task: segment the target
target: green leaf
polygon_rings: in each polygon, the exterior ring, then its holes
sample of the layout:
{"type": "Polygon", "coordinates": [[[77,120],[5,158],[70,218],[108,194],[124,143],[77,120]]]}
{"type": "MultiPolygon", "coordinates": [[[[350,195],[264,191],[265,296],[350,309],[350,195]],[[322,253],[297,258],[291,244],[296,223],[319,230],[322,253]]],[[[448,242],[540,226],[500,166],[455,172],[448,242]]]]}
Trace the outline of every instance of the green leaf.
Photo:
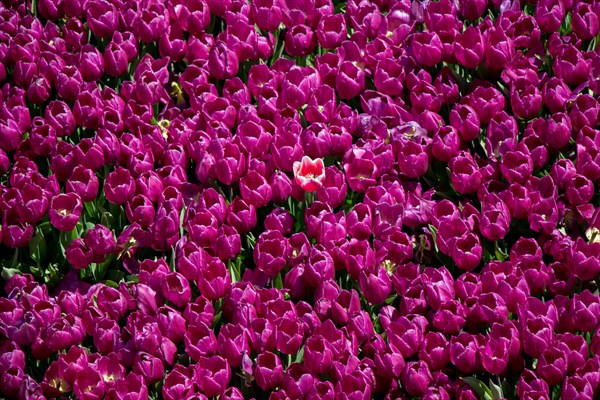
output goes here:
{"type": "Polygon", "coordinates": [[[62,278],[62,275],[60,271],[59,265],[55,263],[50,263],[52,264],[48,264],[44,271],[43,270],[44,282],[49,286],[53,286],[59,283],[62,278]]]}
{"type": "Polygon", "coordinates": [[[118,290],[119,285],[115,282],[111,280],[105,280],[104,283],[108,286],[113,288],[117,288],[118,290]]]}
{"type": "Polygon", "coordinates": [[[77,226],[76,228],[69,232],[60,232],[59,238],[60,246],[63,256],[65,255],[65,251],[69,244],[78,237],[77,230],[77,226]]]}
{"type": "Polygon", "coordinates": [[[36,233],[29,243],[29,250],[30,256],[38,265],[46,259],[47,253],[47,248],[45,239],[43,234],[40,229],[36,229],[36,233]]]}
{"type": "Polygon", "coordinates": [[[460,378],[471,387],[477,394],[480,400],[494,400],[492,392],[483,382],[476,378],[472,377],[464,377],[460,378]]]}
{"type": "Polygon", "coordinates": [[[4,267],[0,275],[4,280],[8,280],[13,276],[17,274],[20,274],[21,272],[20,270],[16,268],[12,268],[4,267]]]}
{"type": "Polygon", "coordinates": [[[490,390],[492,394],[493,400],[499,400],[504,398],[503,390],[501,386],[497,384],[495,384],[490,378],[489,383],[490,390]]]}
{"type": "Polygon", "coordinates": [[[96,218],[96,208],[94,202],[84,202],[84,206],[85,210],[89,217],[96,218]]]}
{"type": "Polygon", "coordinates": [[[304,345],[303,345],[296,355],[295,362],[300,363],[303,361],[304,349],[305,348],[304,345]]]}
{"type": "Polygon", "coordinates": [[[278,289],[282,289],[283,288],[283,284],[282,275],[280,272],[276,277],[273,284],[274,284],[274,287],[278,289]]]}

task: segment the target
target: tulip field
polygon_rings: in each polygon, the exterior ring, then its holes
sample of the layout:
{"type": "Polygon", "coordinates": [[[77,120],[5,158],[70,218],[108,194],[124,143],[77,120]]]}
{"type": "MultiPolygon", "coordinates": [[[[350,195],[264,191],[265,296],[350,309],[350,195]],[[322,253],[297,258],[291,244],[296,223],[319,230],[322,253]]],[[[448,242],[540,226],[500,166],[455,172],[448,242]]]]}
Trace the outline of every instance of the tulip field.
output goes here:
{"type": "Polygon", "coordinates": [[[600,0],[0,0],[0,395],[1,399],[217,400],[508,399],[600,399],[600,0]]]}

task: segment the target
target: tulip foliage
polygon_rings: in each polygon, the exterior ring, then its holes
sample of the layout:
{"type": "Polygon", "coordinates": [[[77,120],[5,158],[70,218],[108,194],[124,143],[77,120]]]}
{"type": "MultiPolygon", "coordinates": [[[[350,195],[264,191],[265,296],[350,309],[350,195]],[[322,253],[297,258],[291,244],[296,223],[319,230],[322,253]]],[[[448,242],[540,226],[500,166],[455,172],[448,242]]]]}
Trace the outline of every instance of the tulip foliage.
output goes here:
{"type": "Polygon", "coordinates": [[[0,397],[24,399],[62,398],[135,400],[247,399],[591,399],[600,397],[600,8],[599,0],[300,0],[3,0],[0,15],[0,397]]]}

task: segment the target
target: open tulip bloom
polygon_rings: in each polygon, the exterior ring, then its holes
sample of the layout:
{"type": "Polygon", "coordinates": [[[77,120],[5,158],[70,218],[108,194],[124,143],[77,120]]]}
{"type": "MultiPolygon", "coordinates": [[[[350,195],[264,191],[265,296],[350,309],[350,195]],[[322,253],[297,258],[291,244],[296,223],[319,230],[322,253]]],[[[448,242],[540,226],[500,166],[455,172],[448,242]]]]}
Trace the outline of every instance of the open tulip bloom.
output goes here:
{"type": "Polygon", "coordinates": [[[0,399],[74,398],[87,400],[296,399],[600,399],[600,0],[150,0],[2,0],[0,16],[0,399]]]}
{"type": "Polygon", "coordinates": [[[323,181],[325,178],[325,168],[323,160],[320,157],[314,160],[307,156],[303,156],[301,160],[293,163],[293,170],[296,183],[306,192],[312,193],[318,190],[323,185],[323,181]]]}

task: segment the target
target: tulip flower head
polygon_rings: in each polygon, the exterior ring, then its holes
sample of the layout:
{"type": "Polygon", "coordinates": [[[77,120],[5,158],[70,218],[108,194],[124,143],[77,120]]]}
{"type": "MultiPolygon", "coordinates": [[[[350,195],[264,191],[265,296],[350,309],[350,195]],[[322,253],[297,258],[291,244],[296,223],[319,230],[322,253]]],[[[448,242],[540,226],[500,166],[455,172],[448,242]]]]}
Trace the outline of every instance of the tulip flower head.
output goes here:
{"type": "Polygon", "coordinates": [[[296,182],[307,192],[314,192],[320,188],[325,177],[325,169],[323,160],[319,158],[314,160],[307,156],[303,156],[301,161],[294,162],[293,167],[296,182]]]}

